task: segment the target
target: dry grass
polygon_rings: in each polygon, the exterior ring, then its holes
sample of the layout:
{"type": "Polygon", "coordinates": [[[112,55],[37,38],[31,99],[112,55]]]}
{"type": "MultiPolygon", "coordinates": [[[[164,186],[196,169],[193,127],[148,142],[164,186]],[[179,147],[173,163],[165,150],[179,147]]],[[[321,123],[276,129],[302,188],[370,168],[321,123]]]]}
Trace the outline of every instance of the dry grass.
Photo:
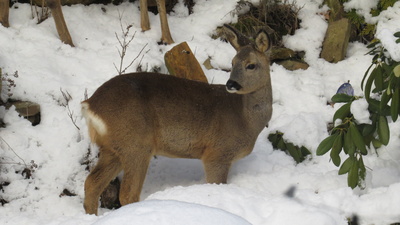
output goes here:
{"type": "Polygon", "coordinates": [[[282,46],[282,35],[293,34],[297,28],[298,29],[300,21],[297,19],[298,12],[302,9],[297,7],[294,3],[290,3],[286,0],[260,0],[259,5],[254,5],[245,0],[239,1],[235,12],[239,14],[238,23],[233,25],[237,29],[248,36],[253,36],[260,29],[265,29],[269,34],[275,46],[282,46]]]}

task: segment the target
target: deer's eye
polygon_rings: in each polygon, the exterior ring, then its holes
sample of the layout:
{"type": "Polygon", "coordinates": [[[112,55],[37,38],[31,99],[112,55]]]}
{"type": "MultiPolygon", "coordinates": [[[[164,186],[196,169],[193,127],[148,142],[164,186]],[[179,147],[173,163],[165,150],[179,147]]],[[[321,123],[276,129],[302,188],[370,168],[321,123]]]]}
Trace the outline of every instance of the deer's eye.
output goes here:
{"type": "Polygon", "coordinates": [[[246,67],[246,69],[251,70],[255,69],[256,65],[254,64],[248,64],[246,67]]]}

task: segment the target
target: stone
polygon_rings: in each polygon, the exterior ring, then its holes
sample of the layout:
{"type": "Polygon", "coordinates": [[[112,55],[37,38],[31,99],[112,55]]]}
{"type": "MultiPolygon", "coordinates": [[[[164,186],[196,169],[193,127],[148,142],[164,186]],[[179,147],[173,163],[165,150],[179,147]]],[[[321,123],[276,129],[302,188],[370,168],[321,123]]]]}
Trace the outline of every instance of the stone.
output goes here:
{"type": "Polygon", "coordinates": [[[16,110],[20,115],[21,116],[26,117],[33,116],[39,113],[40,111],[40,106],[39,104],[27,101],[15,101],[17,102],[12,102],[11,105],[15,106],[16,110]]]}
{"type": "Polygon", "coordinates": [[[344,8],[340,2],[339,0],[325,0],[325,4],[330,8],[329,15],[329,16],[328,20],[331,22],[339,20],[343,18],[345,14],[344,9],[344,8]]]}
{"type": "Polygon", "coordinates": [[[111,181],[110,183],[103,192],[100,197],[100,201],[102,209],[103,208],[112,209],[116,209],[121,207],[119,200],[120,181],[119,181],[118,177],[111,181]]]}
{"type": "Polygon", "coordinates": [[[186,42],[184,42],[175,46],[169,51],[164,55],[165,64],[170,74],[171,75],[182,78],[203,82],[208,83],[208,81],[199,63],[195,57],[193,53],[186,42]]]}
{"type": "Polygon", "coordinates": [[[351,24],[347,18],[343,18],[339,20],[329,23],[323,43],[321,54],[321,58],[325,59],[327,61],[332,63],[336,63],[344,59],[346,55],[350,36],[351,28],[351,24]]]}
{"type": "Polygon", "coordinates": [[[288,60],[284,60],[275,62],[280,65],[281,65],[288,70],[294,71],[295,70],[303,69],[304,70],[308,69],[309,65],[307,63],[297,60],[290,59],[288,60]]]}
{"type": "Polygon", "coordinates": [[[296,51],[295,53],[292,49],[286,48],[275,48],[275,47],[271,49],[270,59],[271,61],[280,60],[288,59],[292,58],[296,56],[296,51]]]}
{"type": "Polygon", "coordinates": [[[40,106],[39,104],[28,101],[14,101],[16,102],[12,102],[6,103],[6,108],[10,108],[11,106],[15,106],[15,110],[19,113],[20,116],[25,118],[29,120],[32,124],[32,125],[36,125],[40,123],[40,106]]]}
{"type": "Polygon", "coordinates": [[[208,70],[214,69],[214,68],[211,63],[211,58],[208,58],[204,61],[203,66],[208,70]]]}

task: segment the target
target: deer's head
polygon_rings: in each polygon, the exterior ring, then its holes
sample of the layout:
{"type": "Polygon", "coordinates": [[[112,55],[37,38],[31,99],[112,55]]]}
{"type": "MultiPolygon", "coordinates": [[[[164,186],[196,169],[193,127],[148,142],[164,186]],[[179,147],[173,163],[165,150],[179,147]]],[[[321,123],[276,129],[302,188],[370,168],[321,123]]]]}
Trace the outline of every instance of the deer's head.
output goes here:
{"type": "Polygon", "coordinates": [[[263,30],[259,31],[254,38],[254,41],[251,41],[246,37],[241,34],[235,29],[225,24],[224,29],[227,38],[230,43],[236,50],[237,54],[232,61],[232,69],[230,77],[226,84],[227,91],[231,93],[244,94],[251,93],[264,87],[270,83],[269,66],[269,58],[267,53],[271,45],[269,35],[263,30]]]}

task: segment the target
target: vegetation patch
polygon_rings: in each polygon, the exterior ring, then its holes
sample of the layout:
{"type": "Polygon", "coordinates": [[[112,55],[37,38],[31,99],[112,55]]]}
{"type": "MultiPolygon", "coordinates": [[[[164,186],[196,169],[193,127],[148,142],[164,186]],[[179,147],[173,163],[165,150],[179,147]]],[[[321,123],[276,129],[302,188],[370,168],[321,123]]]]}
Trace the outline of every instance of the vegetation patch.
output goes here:
{"type": "Polygon", "coordinates": [[[298,13],[301,9],[293,3],[290,3],[286,0],[260,0],[259,4],[255,5],[246,0],[242,0],[238,2],[236,10],[239,15],[238,22],[232,26],[234,27],[247,36],[252,37],[261,28],[266,30],[269,34],[273,42],[274,46],[283,46],[282,40],[282,36],[289,34],[293,36],[295,30],[299,28],[300,21],[298,19],[298,13]]]}

